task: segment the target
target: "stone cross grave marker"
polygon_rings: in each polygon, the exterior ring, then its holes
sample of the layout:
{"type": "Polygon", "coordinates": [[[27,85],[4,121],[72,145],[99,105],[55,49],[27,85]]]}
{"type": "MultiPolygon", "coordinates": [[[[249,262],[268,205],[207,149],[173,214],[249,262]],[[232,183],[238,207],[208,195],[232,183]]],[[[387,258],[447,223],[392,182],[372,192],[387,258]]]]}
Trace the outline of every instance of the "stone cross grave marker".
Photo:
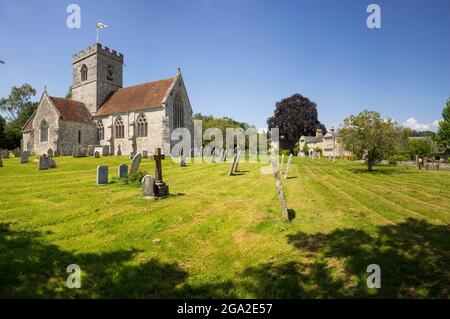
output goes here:
{"type": "Polygon", "coordinates": [[[283,171],[284,161],[284,154],[282,154],[280,166],[279,172],[280,172],[281,175],[283,171]]]}
{"type": "Polygon", "coordinates": [[[127,178],[128,176],[128,165],[124,164],[120,164],[119,166],[118,164],[118,169],[117,176],[119,179],[123,178],[127,178]]]}
{"type": "Polygon", "coordinates": [[[144,176],[142,180],[142,185],[143,197],[146,198],[151,198],[151,199],[155,198],[155,181],[153,177],[150,175],[148,174],[144,176]]]}
{"type": "Polygon", "coordinates": [[[97,184],[107,184],[108,180],[108,166],[104,166],[100,165],[98,166],[97,167],[97,181],[96,179],[97,184]]]}
{"type": "Polygon", "coordinates": [[[272,159],[272,167],[275,180],[279,199],[282,211],[282,216],[284,219],[289,220],[289,216],[286,204],[285,196],[284,195],[283,188],[279,172],[277,168],[277,160],[274,156],[272,159]]]}
{"type": "Polygon", "coordinates": [[[141,161],[141,157],[142,159],[141,153],[138,153],[133,157],[129,173],[132,174],[138,171],[141,161]]]}
{"type": "Polygon", "coordinates": [[[165,184],[163,180],[161,159],[165,159],[165,155],[161,155],[161,149],[157,148],[153,157],[155,161],[155,192],[156,197],[161,198],[167,197],[169,194],[169,186],[165,184]]]}
{"type": "Polygon", "coordinates": [[[42,154],[39,159],[39,170],[46,170],[50,168],[50,163],[49,159],[46,154],[42,154]]]}
{"type": "Polygon", "coordinates": [[[233,161],[230,168],[228,175],[230,176],[234,173],[234,169],[237,158],[237,153],[235,153],[233,157],[233,161]]]}
{"type": "Polygon", "coordinates": [[[25,151],[21,153],[21,164],[28,163],[29,159],[29,155],[27,151],[25,151]]]}
{"type": "Polygon", "coordinates": [[[290,167],[292,159],[292,154],[290,154],[288,160],[287,165],[286,163],[286,168],[284,176],[284,179],[287,179],[288,174],[290,167]]]}

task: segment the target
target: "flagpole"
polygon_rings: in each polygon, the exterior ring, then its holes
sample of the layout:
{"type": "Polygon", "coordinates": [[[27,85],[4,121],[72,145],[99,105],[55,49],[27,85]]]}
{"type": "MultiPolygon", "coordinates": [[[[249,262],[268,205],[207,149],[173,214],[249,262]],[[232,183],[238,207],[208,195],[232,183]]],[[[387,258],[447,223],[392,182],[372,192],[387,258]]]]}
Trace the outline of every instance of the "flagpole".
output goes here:
{"type": "Polygon", "coordinates": [[[96,27],[96,43],[100,42],[99,41],[99,29],[100,28],[96,27]]]}

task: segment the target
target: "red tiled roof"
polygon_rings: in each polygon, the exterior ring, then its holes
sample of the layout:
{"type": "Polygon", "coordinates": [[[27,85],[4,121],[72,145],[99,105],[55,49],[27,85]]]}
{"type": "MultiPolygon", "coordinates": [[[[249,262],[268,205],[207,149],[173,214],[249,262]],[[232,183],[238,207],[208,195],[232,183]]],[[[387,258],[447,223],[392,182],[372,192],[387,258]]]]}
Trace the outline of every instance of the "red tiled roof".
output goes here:
{"type": "Polygon", "coordinates": [[[24,133],[32,131],[33,127],[33,120],[35,116],[35,113],[37,112],[34,112],[26,123],[23,129],[22,130],[24,133]]]}
{"type": "Polygon", "coordinates": [[[100,116],[146,108],[155,107],[159,107],[172,83],[175,78],[169,78],[153,82],[150,82],[125,88],[118,89],[106,102],[98,111],[94,116],[100,116]]]}
{"type": "Polygon", "coordinates": [[[90,113],[86,107],[84,103],[68,99],[49,96],[55,106],[60,116],[65,120],[76,122],[88,123],[92,123],[92,117],[90,113]]]}

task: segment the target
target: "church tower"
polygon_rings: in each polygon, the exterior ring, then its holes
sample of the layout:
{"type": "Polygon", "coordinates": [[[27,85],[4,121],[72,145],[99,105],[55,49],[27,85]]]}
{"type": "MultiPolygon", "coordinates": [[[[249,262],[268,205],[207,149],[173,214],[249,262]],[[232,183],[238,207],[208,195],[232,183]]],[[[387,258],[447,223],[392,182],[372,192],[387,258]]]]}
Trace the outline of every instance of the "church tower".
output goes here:
{"type": "Polygon", "coordinates": [[[110,96],[114,92],[123,86],[123,66],[124,58],[122,54],[96,43],[86,49],[74,54],[72,58],[73,72],[72,99],[84,103],[93,116],[103,104],[110,96]]]}

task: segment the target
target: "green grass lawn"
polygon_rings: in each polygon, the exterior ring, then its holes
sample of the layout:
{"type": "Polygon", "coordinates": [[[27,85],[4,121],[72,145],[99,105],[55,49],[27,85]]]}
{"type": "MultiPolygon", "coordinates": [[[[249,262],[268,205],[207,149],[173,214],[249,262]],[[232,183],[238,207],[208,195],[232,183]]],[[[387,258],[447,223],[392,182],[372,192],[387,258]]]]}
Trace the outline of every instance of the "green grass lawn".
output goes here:
{"type": "MultiPolygon", "coordinates": [[[[376,167],[376,171],[368,173],[364,165],[351,162],[294,158],[289,178],[283,181],[288,207],[295,218],[290,222],[282,220],[273,175],[260,175],[261,164],[241,163],[236,176],[227,176],[229,164],[191,164],[182,168],[168,160],[163,160],[163,175],[172,195],[168,198],[155,201],[142,199],[140,187],[117,180],[101,187],[95,184],[96,165],[108,164],[110,181],[116,174],[118,164],[131,162],[125,157],[81,158],[57,157],[57,169],[39,171],[37,162],[19,164],[20,158],[3,159],[4,167],[0,168],[0,297],[93,297],[97,298],[126,297],[141,298],[170,297],[306,298],[329,297],[449,297],[450,277],[450,171],[422,171],[397,167],[376,167]],[[68,264],[78,264],[82,271],[82,288],[69,290],[66,285],[68,264]],[[368,264],[378,264],[381,268],[381,289],[369,289],[366,285],[368,264]]],[[[154,162],[144,158],[140,168],[154,174],[154,162]]]]}

